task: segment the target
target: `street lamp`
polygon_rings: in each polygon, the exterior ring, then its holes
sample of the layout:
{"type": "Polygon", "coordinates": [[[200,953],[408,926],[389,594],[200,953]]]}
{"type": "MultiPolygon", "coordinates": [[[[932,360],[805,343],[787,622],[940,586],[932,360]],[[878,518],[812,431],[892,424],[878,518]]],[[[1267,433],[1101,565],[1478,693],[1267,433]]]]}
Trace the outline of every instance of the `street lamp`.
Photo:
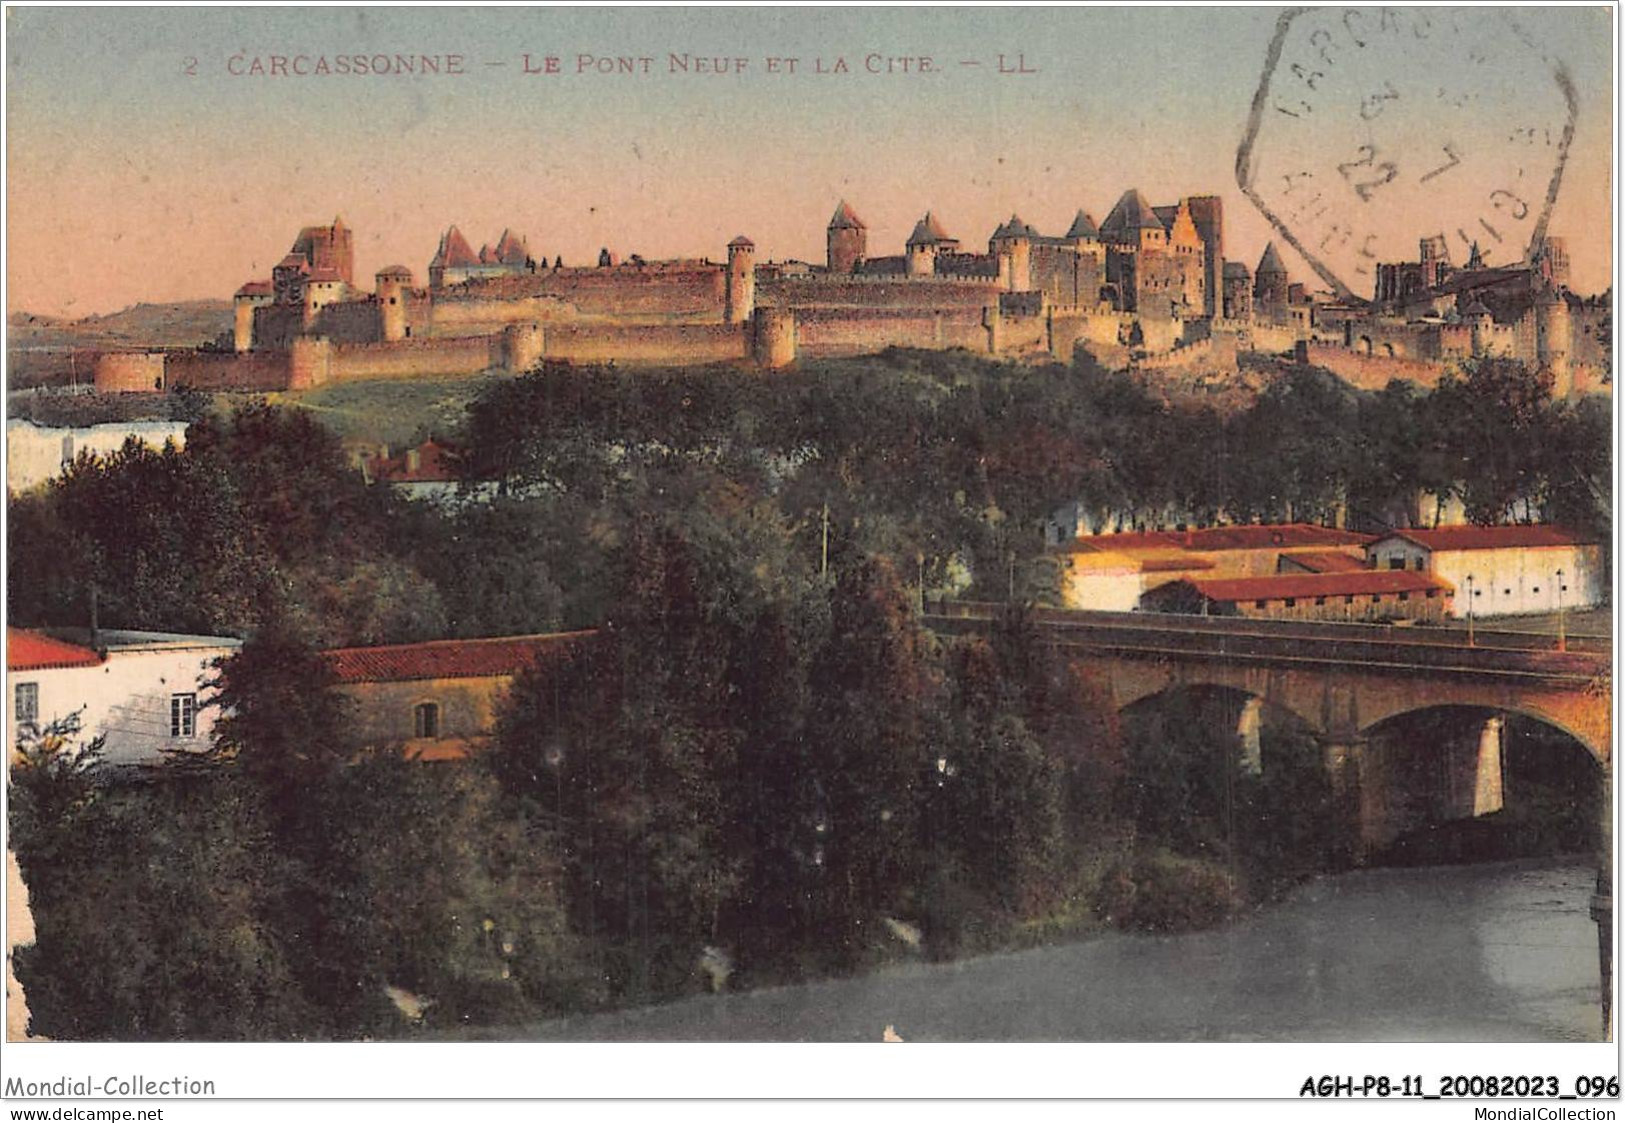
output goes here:
{"type": "Polygon", "coordinates": [[[1467,588],[1467,597],[1468,643],[1470,647],[1475,645],[1474,626],[1474,578],[1473,574],[1468,574],[1465,579],[1467,588]]]}
{"type": "Polygon", "coordinates": [[[1558,630],[1557,651],[1562,652],[1566,651],[1566,637],[1563,594],[1566,588],[1563,582],[1564,570],[1560,568],[1556,571],[1557,585],[1558,619],[1558,630]]]}

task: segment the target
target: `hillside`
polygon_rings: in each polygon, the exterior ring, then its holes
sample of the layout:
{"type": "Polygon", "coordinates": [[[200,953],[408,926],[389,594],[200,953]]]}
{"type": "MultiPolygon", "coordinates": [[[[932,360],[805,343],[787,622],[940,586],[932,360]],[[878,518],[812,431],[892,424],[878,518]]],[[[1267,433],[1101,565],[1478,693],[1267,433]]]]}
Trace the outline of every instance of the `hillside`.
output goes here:
{"type": "Polygon", "coordinates": [[[75,350],[198,346],[232,329],[233,309],[230,300],[197,300],[158,304],[141,303],[115,313],[73,320],[23,312],[12,313],[8,318],[8,389],[88,381],[89,372],[82,369],[82,361],[73,357],[75,350]]]}

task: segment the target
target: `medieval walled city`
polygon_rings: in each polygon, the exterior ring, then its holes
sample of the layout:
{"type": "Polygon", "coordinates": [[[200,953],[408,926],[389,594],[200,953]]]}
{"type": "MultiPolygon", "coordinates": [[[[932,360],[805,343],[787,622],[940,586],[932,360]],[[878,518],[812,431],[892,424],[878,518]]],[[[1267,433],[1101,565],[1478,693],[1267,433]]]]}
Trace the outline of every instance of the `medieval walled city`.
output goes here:
{"type": "Polygon", "coordinates": [[[542,360],[648,365],[729,362],[773,370],[806,358],[864,354],[895,347],[967,350],[996,357],[1069,362],[1079,347],[1110,368],[1233,370],[1241,353],[1293,354],[1362,388],[1377,389],[1396,377],[1431,386],[1449,363],[1477,356],[1509,356],[1551,373],[1559,398],[1601,384],[1608,359],[1598,329],[1609,308],[1569,291],[1566,244],[1549,236],[1527,264],[1489,267],[1476,250],[1457,266],[1441,236],[1421,239],[1417,261],[1381,264],[1371,303],[1343,302],[1292,279],[1272,242],[1254,265],[1226,257],[1222,199],[1203,194],[1156,206],[1130,188],[1100,222],[1080,208],[1060,234],[1044,234],[1014,213],[980,243],[962,242],[940,216],[925,212],[897,253],[871,252],[865,220],[843,200],[828,221],[824,262],[760,259],[754,241],[741,233],[717,255],[652,261],[604,248],[595,263],[574,266],[531,251],[524,236],[509,229],[477,250],[455,225],[446,230],[422,274],[403,264],[378,269],[369,292],[354,274],[354,232],[340,219],[302,229],[269,277],[250,280],[235,292],[232,336],[206,348],[106,352],[94,358],[94,385],[102,391],[305,389],[333,382],[526,371],[542,360]]]}

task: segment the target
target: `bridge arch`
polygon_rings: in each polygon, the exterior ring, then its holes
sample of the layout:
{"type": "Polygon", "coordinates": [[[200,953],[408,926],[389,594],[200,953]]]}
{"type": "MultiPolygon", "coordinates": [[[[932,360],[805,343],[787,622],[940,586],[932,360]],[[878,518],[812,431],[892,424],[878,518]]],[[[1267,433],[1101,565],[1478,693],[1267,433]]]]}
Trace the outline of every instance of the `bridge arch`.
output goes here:
{"type": "Polygon", "coordinates": [[[1158,676],[1119,676],[1114,685],[1114,701],[1120,714],[1124,714],[1181,690],[1229,695],[1243,699],[1255,699],[1262,703],[1265,716],[1288,717],[1311,733],[1318,735],[1324,730],[1319,715],[1303,707],[1297,693],[1277,689],[1268,675],[1255,682],[1246,675],[1229,676],[1195,673],[1169,673],[1158,676]]]}
{"type": "Polygon", "coordinates": [[[1606,766],[1610,756],[1609,734],[1606,728],[1597,728],[1585,719],[1591,715],[1575,708],[1550,705],[1539,699],[1519,699],[1514,694],[1469,701],[1432,702],[1416,705],[1401,705],[1374,717],[1368,713],[1362,713],[1361,738],[1369,738],[1395,722],[1418,715],[1452,709],[1478,712],[1486,716],[1497,714],[1525,718],[1563,733],[1586,750],[1597,762],[1606,766]]]}
{"type": "Polygon", "coordinates": [[[1445,835],[1454,847],[1473,837],[1491,853],[1536,821],[1584,849],[1607,835],[1607,759],[1575,731],[1550,716],[1514,706],[1477,703],[1442,702],[1398,710],[1364,727],[1360,748],[1358,829],[1363,853],[1381,852],[1405,837],[1452,822],[1465,822],[1503,811],[1513,816],[1512,834],[1493,844],[1489,834],[1445,835]]]}

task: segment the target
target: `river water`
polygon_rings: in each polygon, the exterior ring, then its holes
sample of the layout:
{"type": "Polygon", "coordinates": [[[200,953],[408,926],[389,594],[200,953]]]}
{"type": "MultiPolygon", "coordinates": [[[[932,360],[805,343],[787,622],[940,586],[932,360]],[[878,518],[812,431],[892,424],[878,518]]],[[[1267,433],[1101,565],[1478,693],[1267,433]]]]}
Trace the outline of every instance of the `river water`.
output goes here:
{"type": "Polygon", "coordinates": [[[905,963],[859,978],[689,999],[658,1007],[553,1021],[490,1034],[504,1039],[690,1041],[876,1041],[889,1025],[906,1041],[1521,1041],[1602,1039],[1597,931],[1588,909],[1595,868],[1582,860],[1544,859],[1480,865],[1370,870],[1323,878],[1219,930],[1176,936],[1106,934],[1059,945],[941,964],[905,963]]]}

